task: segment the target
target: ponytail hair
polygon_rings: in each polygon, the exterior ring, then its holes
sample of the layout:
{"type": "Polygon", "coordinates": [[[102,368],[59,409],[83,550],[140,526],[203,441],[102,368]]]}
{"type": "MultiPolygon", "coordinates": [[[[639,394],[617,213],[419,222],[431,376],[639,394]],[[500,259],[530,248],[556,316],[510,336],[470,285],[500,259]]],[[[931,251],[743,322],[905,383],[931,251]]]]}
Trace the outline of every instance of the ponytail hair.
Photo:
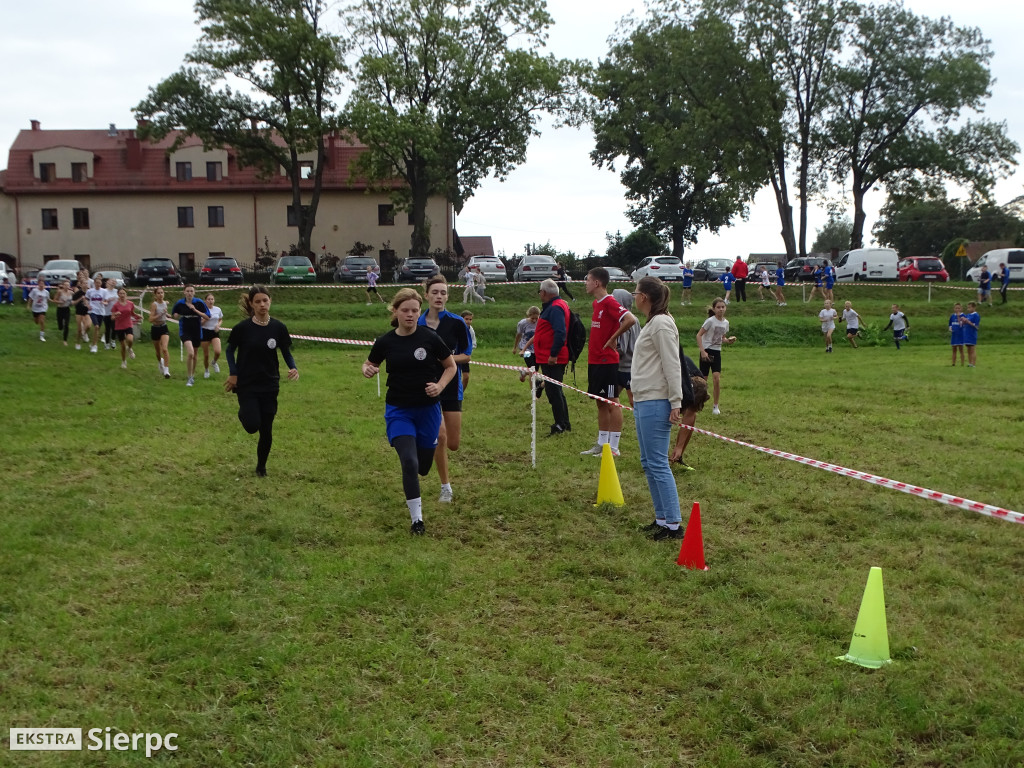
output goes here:
{"type": "Polygon", "coordinates": [[[669,315],[670,292],[668,286],[658,278],[647,276],[640,279],[637,284],[637,291],[645,295],[650,303],[648,314],[648,319],[662,314],[669,315]]]}

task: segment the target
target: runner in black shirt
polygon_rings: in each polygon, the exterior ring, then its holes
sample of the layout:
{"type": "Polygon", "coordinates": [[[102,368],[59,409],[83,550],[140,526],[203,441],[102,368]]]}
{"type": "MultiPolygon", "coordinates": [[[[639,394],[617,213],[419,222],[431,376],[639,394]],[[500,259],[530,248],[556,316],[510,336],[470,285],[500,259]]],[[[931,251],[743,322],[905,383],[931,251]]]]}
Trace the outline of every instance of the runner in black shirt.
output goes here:
{"type": "Polygon", "coordinates": [[[176,302],[172,310],[172,315],[179,323],[179,335],[185,350],[187,379],[186,386],[192,387],[194,383],[194,374],[197,356],[196,350],[200,346],[202,338],[202,321],[210,318],[210,312],[203,301],[195,297],[195,287],[187,283],[184,289],[184,297],[176,302]]]}
{"type": "Polygon", "coordinates": [[[458,371],[449,348],[434,331],[417,324],[423,299],[412,287],[399,290],[390,304],[395,330],[376,339],[362,368],[363,376],[371,378],[379,373],[381,363],[386,361],[388,374],[385,416],[387,438],[400,459],[404,493],[412,522],[411,533],[421,535],[425,533],[422,512],[419,477],[427,475],[432,464],[441,422],[440,395],[458,371]]]}
{"type": "Polygon", "coordinates": [[[224,384],[225,392],[236,392],[239,405],[238,419],[249,434],[259,432],[256,473],[260,477],[266,476],[266,464],[272,445],[272,427],[276,413],[280,379],[277,354],[279,350],[287,366],[289,380],[296,381],[299,376],[291,351],[291,339],[285,324],[269,316],[271,297],[263,286],[254,286],[241,298],[240,307],[250,317],[233,326],[228,339],[226,353],[230,374],[224,384]]]}

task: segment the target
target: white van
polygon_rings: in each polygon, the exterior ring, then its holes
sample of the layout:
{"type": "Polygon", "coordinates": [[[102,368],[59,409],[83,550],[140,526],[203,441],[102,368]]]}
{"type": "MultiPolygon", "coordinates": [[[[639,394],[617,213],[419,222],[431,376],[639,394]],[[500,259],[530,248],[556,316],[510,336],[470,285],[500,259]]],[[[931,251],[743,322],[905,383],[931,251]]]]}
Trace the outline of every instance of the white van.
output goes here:
{"type": "Polygon", "coordinates": [[[837,281],[859,281],[864,280],[887,281],[897,281],[899,255],[894,249],[880,248],[862,248],[849,251],[840,257],[835,265],[836,277],[837,281]]]}
{"type": "Polygon", "coordinates": [[[993,286],[996,287],[998,282],[995,276],[1000,272],[1000,264],[1006,264],[1009,270],[1011,282],[1024,281],[1024,248],[1003,248],[989,251],[984,254],[976,261],[974,266],[967,271],[967,277],[976,283],[980,282],[980,277],[983,267],[988,270],[993,279],[993,286]]]}

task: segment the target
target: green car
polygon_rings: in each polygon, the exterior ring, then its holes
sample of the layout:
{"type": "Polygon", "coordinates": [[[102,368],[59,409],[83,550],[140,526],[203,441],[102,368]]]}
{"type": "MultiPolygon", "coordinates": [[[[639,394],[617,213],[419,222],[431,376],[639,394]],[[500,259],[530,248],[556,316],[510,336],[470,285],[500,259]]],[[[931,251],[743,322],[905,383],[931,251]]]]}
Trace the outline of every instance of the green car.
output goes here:
{"type": "Polygon", "coordinates": [[[302,256],[281,256],[276,263],[271,274],[271,283],[283,284],[292,283],[317,283],[317,273],[309,258],[302,256]]]}

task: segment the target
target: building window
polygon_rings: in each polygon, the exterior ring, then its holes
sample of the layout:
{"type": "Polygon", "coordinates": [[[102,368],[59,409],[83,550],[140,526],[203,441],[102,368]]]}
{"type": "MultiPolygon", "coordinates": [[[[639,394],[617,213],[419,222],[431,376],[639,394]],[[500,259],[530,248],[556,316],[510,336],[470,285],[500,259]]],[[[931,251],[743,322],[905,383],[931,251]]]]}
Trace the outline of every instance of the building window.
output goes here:
{"type": "Polygon", "coordinates": [[[177,207],[178,227],[181,228],[194,228],[193,209],[190,205],[189,207],[177,207]]]}
{"type": "Polygon", "coordinates": [[[224,227],[224,206],[208,206],[208,227],[224,227]]]}
{"type": "Polygon", "coordinates": [[[57,209],[51,208],[42,209],[42,229],[47,230],[58,230],[58,220],[57,209]]]}
{"type": "Polygon", "coordinates": [[[179,253],[179,269],[182,271],[191,271],[195,269],[195,253],[179,253]]]}
{"type": "Polygon", "coordinates": [[[88,167],[86,163],[73,162],[71,165],[71,174],[73,182],[83,182],[87,180],[88,167]]]}
{"type": "Polygon", "coordinates": [[[208,181],[222,181],[222,162],[218,161],[206,163],[206,177],[208,181]]]}
{"type": "Polygon", "coordinates": [[[299,161],[299,167],[300,179],[306,180],[314,177],[314,165],[312,161],[299,161]]]}
{"type": "Polygon", "coordinates": [[[394,206],[390,204],[378,205],[378,224],[381,226],[393,226],[395,222],[394,210],[394,206]]]}
{"type": "MultiPolygon", "coordinates": [[[[287,209],[287,226],[292,227],[298,227],[298,222],[294,206],[289,205],[287,209]]],[[[302,208],[303,216],[308,218],[311,212],[310,207],[304,205],[302,208]]],[[[315,219],[313,223],[315,224],[315,219]]]]}
{"type": "Polygon", "coordinates": [[[73,208],[73,229],[90,229],[89,212],[89,208],[73,208]]]}
{"type": "Polygon", "coordinates": [[[176,162],[176,177],[177,181],[190,181],[192,178],[192,171],[191,162],[176,162]]]}
{"type": "Polygon", "coordinates": [[[40,163],[39,168],[39,175],[40,181],[46,183],[54,181],[56,177],[55,170],[55,163],[40,163]]]}

